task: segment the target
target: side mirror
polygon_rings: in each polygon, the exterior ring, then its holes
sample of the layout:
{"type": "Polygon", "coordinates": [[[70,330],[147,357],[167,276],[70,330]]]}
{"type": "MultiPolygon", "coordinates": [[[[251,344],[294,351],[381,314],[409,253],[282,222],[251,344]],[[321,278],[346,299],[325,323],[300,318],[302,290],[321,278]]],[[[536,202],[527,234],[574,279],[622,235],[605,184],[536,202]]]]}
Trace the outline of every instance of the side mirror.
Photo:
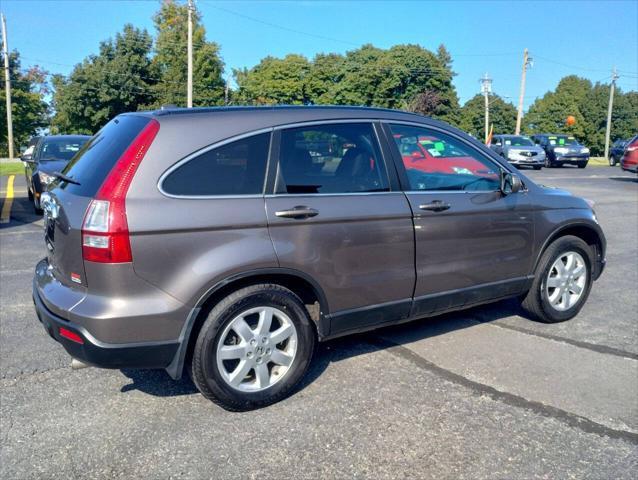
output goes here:
{"type": "Polygon", "coordinates": [[[21,155],[20,160],[27,163],[33,163],[32,154],[26,153],[21,155]]]}
{"type": "Polygon", "coordinates": [[[518,192],[522,189],[523,184],[519,176],[513,173],[509,172],[503,172],[501,179],[501,192],[506,195],[518,192]]]}

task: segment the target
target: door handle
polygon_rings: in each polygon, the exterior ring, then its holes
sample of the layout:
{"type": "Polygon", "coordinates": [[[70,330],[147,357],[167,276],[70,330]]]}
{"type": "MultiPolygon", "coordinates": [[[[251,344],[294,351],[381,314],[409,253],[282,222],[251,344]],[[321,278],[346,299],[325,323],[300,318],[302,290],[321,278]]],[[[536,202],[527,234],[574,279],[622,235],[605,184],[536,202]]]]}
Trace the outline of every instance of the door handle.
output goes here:
{"type": "Polygon", "coordinates": [[[314,217],[318,215],[319,211],[313,208],[305,206],[296,206],[291,209],[287,210],[277,211],[275,213],[276,216],[282,218],[286,218],[301,219],[314,217]]]}
{"type": "Polygon", "coordinates": [[[439,200],[434,200],[434,201],[428,204],[423,204],[418,207],[422,210],[425,210],[437,212],[448,210],[452,206],[448,203],[446,203],[439,200]]]}

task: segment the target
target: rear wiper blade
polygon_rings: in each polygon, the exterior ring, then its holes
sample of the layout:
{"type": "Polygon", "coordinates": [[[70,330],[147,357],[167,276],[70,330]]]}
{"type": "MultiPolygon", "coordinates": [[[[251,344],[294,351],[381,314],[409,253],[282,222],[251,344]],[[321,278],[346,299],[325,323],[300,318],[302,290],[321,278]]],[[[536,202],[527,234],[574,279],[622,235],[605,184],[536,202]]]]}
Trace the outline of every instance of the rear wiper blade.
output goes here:
{"type": "Polygon", "coordinates": [[[69,183],[77,185],[82,185],[77,181],[68,176],[65,175],[59,172],[56,171],[52,173],[53,176],[62,180],[68,183],[69,183]]]}

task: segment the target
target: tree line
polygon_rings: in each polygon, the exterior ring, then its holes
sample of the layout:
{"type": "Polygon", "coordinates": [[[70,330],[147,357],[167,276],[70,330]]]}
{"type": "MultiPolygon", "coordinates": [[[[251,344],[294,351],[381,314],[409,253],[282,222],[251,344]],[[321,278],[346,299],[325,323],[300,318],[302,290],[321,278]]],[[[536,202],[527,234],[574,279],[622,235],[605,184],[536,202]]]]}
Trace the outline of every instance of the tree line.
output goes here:
{"type": "MultiPolygon", "coordinates": [[[[193,106],[297,104],[302,105],[353,105],[403,109],[440,119],[482,139],[484,130],[484,98],[478,94],[461,106],[453,81],[452,57],[443,44],[434,52],[417,45],[396,45],[387,49],[364,45],[345,54],[321,53],[310,59],[298,54],[290,54],[282,58],[266,57],[253,67],[233,70],[234,89],[224,77],[224,65],[218,44],[207,40],[200,13],[195,10],[193,36],[193,106]]],[[[165,0],[154,17],[155,38],[147,31],[128,24],[112,38],[100,43],[97,53],[90,55],[74,67],[68,76],[52,75],[37,66],[24,71],[17,50],[10,54],[10,73],[12,77],[14,134],[17,145],[23,145],[36,131],[46,128],[52,133],[94,133],[113,117],[123,112],[154,109],[168,104],[184,106],[186,101],[187,6],[174,0],[165,0]]],[[[535,100],[523,118],[523,133],[530,134],[544,132],[572,134],[589,146],[593,155],[601,155],[604,148],[606,112],[610,86],[571,75],[562,79],[555,90],[535,100]],[[570,114],[576,118],[575,125],[568,126],[565,121],[570,114]]],[[[626,138],[638,134],[638,92],[616,89],[612,126],[612,138],[626,138]]],[[[490,95],[490,119],[496,133],[513,133],[516,120],[516,109],[512,103],[496,95],[490,95]]],[[[5,101],[0,97],[0,155],[7,155],[5,101]]],[[[0,96],[4,98],[4,84],[0,96]]]]}

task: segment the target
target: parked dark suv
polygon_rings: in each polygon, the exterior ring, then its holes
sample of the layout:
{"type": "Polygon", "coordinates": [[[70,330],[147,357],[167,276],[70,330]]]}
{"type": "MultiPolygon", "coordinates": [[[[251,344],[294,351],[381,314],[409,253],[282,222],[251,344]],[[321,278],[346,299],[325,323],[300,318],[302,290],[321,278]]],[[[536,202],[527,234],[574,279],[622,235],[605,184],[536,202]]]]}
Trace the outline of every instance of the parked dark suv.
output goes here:
{"type": "Polygon", "coordinates": [[[586,168],[590,157],[590,150],[579,142],[575,137],[567,135],[547,134],[532,135],[534,142],[544,149],[546,154],[545,159],[545,167],[560,167],[566,164],[576,165],[579,168],[586,168]]]}
{"type": "Polygon", "coordinates": [[[86,135],[56,135],[39,137],[30,153],[23,154],[21,158],[25,166],[25,175],[29,200],[33,201],[34,211],[38,214],[42,214],[40,198],[47,187],[55,178],[55,174],[61,172],[74,155],[80,150],[90,137],[86,135]]]}
{"type": "Polygon", "coordinates": [[[50,334],[76,359],[92,365],[113,368],[164,368],[176,380],[188,369],[202,394],[227,408],[241,410],[266,405],[284,397],[303,376],[318,341],[511,297],[520,297],[528,314],[544,322],[561,322],[577,315],[605,264],[605,238],[589,203],[564,191],[538,186],[485,146],[449,125],[414,114],[389,110],[336,107],[178,109],[119,115],[94,136],[44,194],[46,257],[37,264],[32,292],[38,316],[50,334]],[[402,146],[418,144],[430,155],[417,159],[401,154],[402,146]],[[422,168],[427,158],[434,158],[438,167],[422,168]]]}

